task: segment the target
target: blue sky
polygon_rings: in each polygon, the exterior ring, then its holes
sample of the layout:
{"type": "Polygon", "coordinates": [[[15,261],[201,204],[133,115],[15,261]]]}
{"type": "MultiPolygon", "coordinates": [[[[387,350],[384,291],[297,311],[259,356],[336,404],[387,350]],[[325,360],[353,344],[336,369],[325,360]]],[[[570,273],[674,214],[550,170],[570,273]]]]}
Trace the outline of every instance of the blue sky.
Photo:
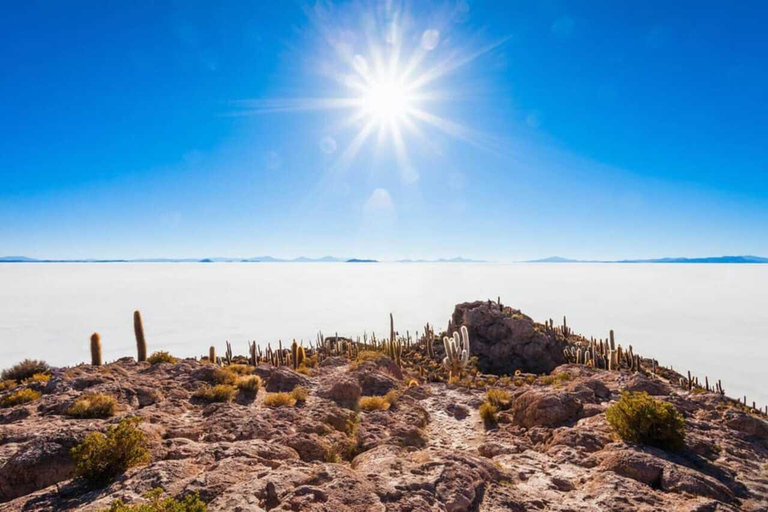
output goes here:
{"type": "Polygon", "coordinates": [[[215,8],[208,2],[28,2],[4,7],[0,23],[0,254],[51,258],[84,258],[338,255],[389,259],[461,256],[506,261],[558,255],[580,258],[609,258],[768,253],[768,41],[764,35],[768,9],[763,2],[488,2],[228,2],[215,8]],[[396,45],[402,52],[401,70],[410,55],[421,56],[409,78],[432,77],[403,108],[402,118],[371,102],[370,90],[350,88],[346,79],[374,66],[376,51],[388,56],[396,45]],[[368,123],[372,130],[358,149],[344,156],[368,123]],[[352,109],[327,108],[330,99],[357,102],[352,109]],[[391,126],[401,130],[399,147],[391,126]]]}

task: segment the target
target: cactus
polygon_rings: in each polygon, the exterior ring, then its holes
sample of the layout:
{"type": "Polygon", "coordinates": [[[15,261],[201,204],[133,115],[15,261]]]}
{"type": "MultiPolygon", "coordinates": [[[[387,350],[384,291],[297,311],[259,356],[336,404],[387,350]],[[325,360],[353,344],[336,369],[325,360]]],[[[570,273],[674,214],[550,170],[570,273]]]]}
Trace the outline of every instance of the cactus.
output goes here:
{"type": "Polygon", "coordinates": [[[225,358],[227,366],[232,364],[232,353],[231,346],[229,341],[225,341],[226,345],[225,358]]]}
{"type": "Polygon", "coordinates": [[[297,370],[299,365],[298,362],[299,357],[298,356],[299,348],[297,343],[295,339],[294,339],[291,345],[291,358],[292,366],[294,371],[297,370]]]}
{"type": "Polygon", "coordinates": [[[306,352],[303,346],[298,347],[297,356],[297,367],[301,367],[304,363],[306,358],[306,352]]]}
{"type": "Polygon", "coordinates": [[[462,325],[461,330],[461,335],[454,331],[453,338],[444,337],[444,345],[446,356],[443,361],[443,365],[449,370],[449,377],[451,381],[459,378],[462,370],[468,365],[470,354],[470,342],[467,327],[462,325]]]}
{"type": "Polygon", "coordinates": [[[211,346],[209,349],[209,361],[215,364],[216,364],[217,361],[216,352],[215,346],[211,346]]]}
{"type": "Polygon", "coordinates": [[[136,310],[134,313],[134,329],[137,347],[137,361],[140,362],[146,361],[147,355],[147,347],[140,311],[136,310]]]}
{"type": "Polygon", "coordinates": [[[91,364],[94,366],[102,366],[102,351],[101,346],[100,337],[98,333],[93,333],[90,338],[91,364]]]}

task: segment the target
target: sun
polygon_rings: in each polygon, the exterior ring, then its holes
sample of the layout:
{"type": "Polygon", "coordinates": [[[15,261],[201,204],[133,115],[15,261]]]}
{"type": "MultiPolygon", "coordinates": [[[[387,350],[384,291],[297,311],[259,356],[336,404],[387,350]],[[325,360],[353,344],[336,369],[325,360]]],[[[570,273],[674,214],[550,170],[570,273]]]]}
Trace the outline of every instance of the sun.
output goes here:
{"type": "Polygon", "coordinates": [[[402,179],[406,182],[416,182],[419,174],[409,155],[409,142],[423,151],[438,148],[429,130],[436,130],[450,137],[481,147],[486,145],[479,133],[447,117],[440,111],[450,109],[450,104],[457,100],[456,86],[462,87],[462,74],[472,62],[502,45],[508,37],[483,46],[459,44],[458,28],[447,22],[439,26],[428,24],[427,20],[438,20],[441,16],[414,17],[404,6],[406,2],[385,2],[382,7],[361,10],[359,19],[346,17],[331,4],[318,3],[322,8],[311,17],[320,39],[312,39],[312,45],[319,53],[317,69],[324,82],[310,82],[308,86],[321,85],[327,95],[311,95],[307,97],[257,99],[240,102],[248,113],[335,111],[346,113],[327,117],[326,133],[322,134],[320,148],[326,155],[340,151],[331,170],[347,170],[370,138],[377,138],[377,151],[385,144],[396,159],[402,179]],[[337,138],[348,141],[337,145],[337,138]]]}
{"type": "Polygon", "coordinates": [[[365,88],[361,97],[362,109],[366,116],[381,124],[397,122],[405,118],[413,107],[413,99],[409,93],[408,88],[398,81],[385,79],[374,81],[365,88]]]}

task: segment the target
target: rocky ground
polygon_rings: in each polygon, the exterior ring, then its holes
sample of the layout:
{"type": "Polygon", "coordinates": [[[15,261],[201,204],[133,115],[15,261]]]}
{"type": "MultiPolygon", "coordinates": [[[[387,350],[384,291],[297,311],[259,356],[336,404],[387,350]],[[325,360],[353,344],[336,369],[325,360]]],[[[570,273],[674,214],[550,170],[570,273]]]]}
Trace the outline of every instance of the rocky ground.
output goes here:
{"type": "Polygon", "coordinates": [[[560,364],[551,374],[568,373],[571,379],[522,378],[495,384],[513,395],[512,408],[500,413],[498,426],[487,430],[477,413],[486,389],[424,382],[417,385],[385,356],[353,365],[338,357],[326,359],[306,377],[284,367],[259,366],[255,370],[267,384],[254,398],[240,395],[232,402],[208,404],[197,402],[191,394],[210,379],[214,365],[193,360],[151,365],[126,358],[108,365],[55,369],[39,401],[0,410],[0,511],[101,511],[117,498],[138,503],[144,493],[159,486],[172,496],[198,491],[210,511],[347,511],[658,510],[706,511],[723,510],[768,510],[768,423],[716,393],[689,393],[659,378],[626,371],[597,370],[582,365],[560,364]],[[68,451],[92,431],[102,431],[126,416],[139,416],[151,443],[152,463],[130,470],[104,489],[90,490],[72,476],[74,468],[68,451]],[[605,419],[605,409],[624,390],[642,390],[674,404],[685,416],[686,449],[676,454],[617,441],[605,419]],[[63,414],[78,396],[87,392],[103,392],[119,398],[119,415],[105,420],[72,419],[63,414]],[[262,403],[266,392],[292,390],[298,384],[311,391],[305,405],[270,409],[262,403]],[[384,395],[394,388],[403,394],[388,411],[355,412],[359,396],[384,395]]]}

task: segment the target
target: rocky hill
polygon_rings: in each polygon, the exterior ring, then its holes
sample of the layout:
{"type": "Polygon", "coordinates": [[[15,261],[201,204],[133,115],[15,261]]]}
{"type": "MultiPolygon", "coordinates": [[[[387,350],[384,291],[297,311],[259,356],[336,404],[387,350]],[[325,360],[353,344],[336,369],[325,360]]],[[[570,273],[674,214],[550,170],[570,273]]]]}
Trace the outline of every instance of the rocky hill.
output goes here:
{"type": "Polygon", "coordinates": [[[26,388],[42,393],[36,400],[0,409],[0,511],[102,511],[119,498],[127,504],[144,502],[146,492],[160,488],[165,496],[179,497],[196,493],[209,511],[366,511],[681,510],[685,511],[768,510],[768,425],[764,416],[715,391],[681,388],[675,375],[622,368],[610,370],[563,362],[563,344],[574,343],[568,330],[557,332],[509,308],[483,303],[457,305],[449,329],[467,324],[480,371],[467,369],[465,378],[448,383],[430,377],[420,362],[426,347],[406,347],[399,367],[388,355],[365,352],[352,357],[329,356],[296,370],[264,363],[227,369],[207,361],[136,362],[130,357],[105,365],[50,369],[50,379],[33,379],[15,389],[2,392],[2,397],[26,388]],[[684,419],[685,447],[675,452],[621,441],[606,418],[606,409],[618,400],[622,391],[642,391],[674,406],[684,419]],[[127,417],[139,417],[150,458],[97,487],[77,477],[71,450],[91,432],[103,432],[127,417]],[[263,385],[255,394],[244,387],[218,402],[199,391],[227,380],[227,373],[258,376],[263,385]],[[72,407],[79,399],[99,394],[115,398],[116,411],[104,419],[73,417],[72,407]],[[478,413],[489,389],[502,390],[510,398],[490,422],[478,413]],[[306,397],[282,395],[282,403],[274,395],[300,387],[308,392],[306,397]],[[516,374],[502,377],[482,372],[516,370],[516,374]]]}

